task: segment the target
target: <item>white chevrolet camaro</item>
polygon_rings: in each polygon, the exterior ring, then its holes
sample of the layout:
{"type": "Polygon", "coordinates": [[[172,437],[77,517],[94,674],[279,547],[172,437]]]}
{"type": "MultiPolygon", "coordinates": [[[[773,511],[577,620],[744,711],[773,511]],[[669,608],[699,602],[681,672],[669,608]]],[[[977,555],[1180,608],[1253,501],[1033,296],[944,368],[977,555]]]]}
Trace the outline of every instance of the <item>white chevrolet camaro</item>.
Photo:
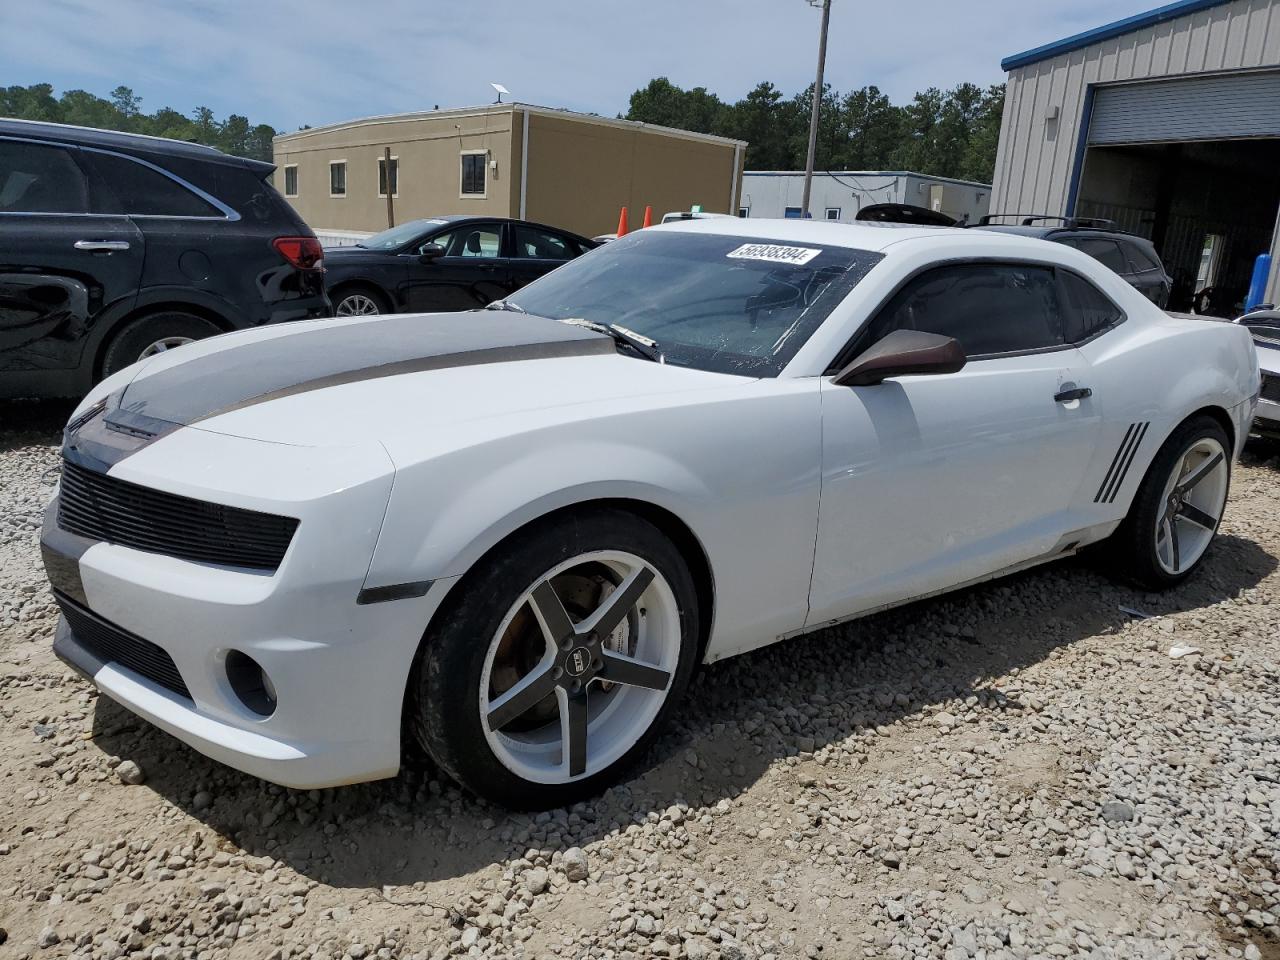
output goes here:
{"type": "Polygon", "coordinates": [[[315,788],[395,775],[410,739],[472,791],[511,806],[557,806],[603,789],[643,752],[679,702],[698,665],[857,616],[1069,555],[1103,539],[1118,572],[1152,589],[1178,584],[1203,560],[1225,508],[1231,465],[1246,436],[1260,385],[1254,345],[1242,326],[1169,317],[1090,257],[1062,245],[986,231],[705,218],[636,232],[573,261],[485,311],[304,322],[229,334],[146,360],[106,380],[78,407],[65,431],[63,475],[41,534],[47,569],[63,613],[54,650],[112,698],[210,757],[282,785],[315,788]]]}

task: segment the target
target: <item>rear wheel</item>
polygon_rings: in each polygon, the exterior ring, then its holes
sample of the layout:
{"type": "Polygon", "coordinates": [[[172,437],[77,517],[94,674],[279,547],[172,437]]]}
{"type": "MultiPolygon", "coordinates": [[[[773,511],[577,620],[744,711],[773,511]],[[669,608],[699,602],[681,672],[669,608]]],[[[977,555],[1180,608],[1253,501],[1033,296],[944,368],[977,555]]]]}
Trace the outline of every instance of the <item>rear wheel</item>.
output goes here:
{"type": "Polygon", "coordinates": [[[473,792],[509,806],[543,809],[572,802],[608,787],[647,748],[686,689],[696,665],[698,618],[693,581],[679,552],[656,527],[624,511],[605,510],[539,523],[468,577],[457,600],[436,617],[415,672],[415,730],[422,744],[442,767],[473,792]]]}
{"type": "Polygon", "coordinates": [[[111,340],[103,359],[103,374],[104,378],[134,363],[195,341],[219,334],[223,331],[215,324],[201,317],[178,311],[167,311],[149,315],[128,323],[111,340]]]}
{"type": "Polygon", "coordinates": [[[1136,495],[1129,514],[1115,534],[1113,556],[1121,573],[1144,587],[1159,589],[1174,586],[1188,577],[1201,562],[1216,533],[1225,508],[1230,478],[1230,443],[1227,434],[1214,418],[1198,415],[1179,426],[1157,453],[1136,495]]]}
{"type": "Polygon", "coordinates": [[[331,298],[334,306],[334,315],[339,317],[362,316],[369,316],[389,313],[390,309],[385,297],[378,291],[364,285],[354,285],[336,290],[331,298]]]}

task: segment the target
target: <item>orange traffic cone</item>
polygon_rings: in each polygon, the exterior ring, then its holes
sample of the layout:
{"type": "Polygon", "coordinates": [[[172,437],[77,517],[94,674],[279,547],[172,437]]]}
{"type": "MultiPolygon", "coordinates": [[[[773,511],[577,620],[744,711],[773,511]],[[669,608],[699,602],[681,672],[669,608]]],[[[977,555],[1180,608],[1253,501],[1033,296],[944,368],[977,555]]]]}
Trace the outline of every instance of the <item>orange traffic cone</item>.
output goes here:
{"type": "Polygon", "coordinates": [[[650,205],[646,205],[644,212],[642,224],[642,228],[649,228],[652,224],[652,208],[650,205]]]}
{"type": "Polygon", "coordinates": [[[626,206],[622,206],[616,234],[618,238],[624,236],[628,233],[628,211],[626,206]]]}

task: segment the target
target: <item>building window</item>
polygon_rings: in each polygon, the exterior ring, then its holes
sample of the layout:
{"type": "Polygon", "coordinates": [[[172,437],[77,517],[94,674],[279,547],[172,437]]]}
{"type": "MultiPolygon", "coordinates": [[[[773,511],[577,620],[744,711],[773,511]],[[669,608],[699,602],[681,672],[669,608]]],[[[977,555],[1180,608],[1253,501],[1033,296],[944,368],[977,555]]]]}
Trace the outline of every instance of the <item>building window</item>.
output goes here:
{"type": "Polygon", "coordinates": [[[346,160],[331,161],[329,165],[330,171],[330,197],[345,197],[347,191],[346,184],[346,160]]]}
{"type": "Polygon", "coordinates": [[[839,221],[841,216],[841,208],[837,207],[827,207],[824,214],[826,220],[833,221],[839,221]]]}
{"type": "Polygon", "coordinates": [[[297,165],[287,165],[283,167],[284,190],[285,197],[298,197],[298,186],[297,165]]]}
{"type": "Polygon", "coordinates": [[[738,218],[749,218],[750,214],[750,206],[740,206],[738,212],[738,218]]]}
{"type": "Polygon", "coordinates": [[[784,209],[784,217],[789,219],[792,218],[801,218],[801,208],[797,206],[793,207],[789,206],[784,209]]]}
{"type": "MultiPolygon", "coordinates": [[[[378,193],[379,197],[387,197],[387,175],[385,158],[379,158],[378,163],[379,178],[378,193]]],[[[398,157],[392,155],[390,172],[391,186],[392,197],[398,197],[398,157]]]]}
{"type": "Polygon", "coordinates": [[[482,198],[486,196],[487,185],[486,181],[487,161],[488,152],[484,151],[462,153],[461,158],[461,177],[460,194],[464,197],[475,197],[482,198]]]}

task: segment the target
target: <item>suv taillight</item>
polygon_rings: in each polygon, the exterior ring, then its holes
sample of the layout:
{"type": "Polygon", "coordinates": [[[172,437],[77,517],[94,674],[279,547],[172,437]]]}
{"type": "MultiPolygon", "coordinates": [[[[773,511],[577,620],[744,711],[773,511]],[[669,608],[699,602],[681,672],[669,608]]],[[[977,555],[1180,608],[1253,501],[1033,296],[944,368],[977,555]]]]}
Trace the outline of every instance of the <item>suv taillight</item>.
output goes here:
{"type": "Polygon", "coordinates": [[[299,269],[307,270],[319,268],[322,264],[323,250],[319,241],[314,237],[277,237],[272,241],[272,245],[281,256],[293,266],[299,269]]]}

